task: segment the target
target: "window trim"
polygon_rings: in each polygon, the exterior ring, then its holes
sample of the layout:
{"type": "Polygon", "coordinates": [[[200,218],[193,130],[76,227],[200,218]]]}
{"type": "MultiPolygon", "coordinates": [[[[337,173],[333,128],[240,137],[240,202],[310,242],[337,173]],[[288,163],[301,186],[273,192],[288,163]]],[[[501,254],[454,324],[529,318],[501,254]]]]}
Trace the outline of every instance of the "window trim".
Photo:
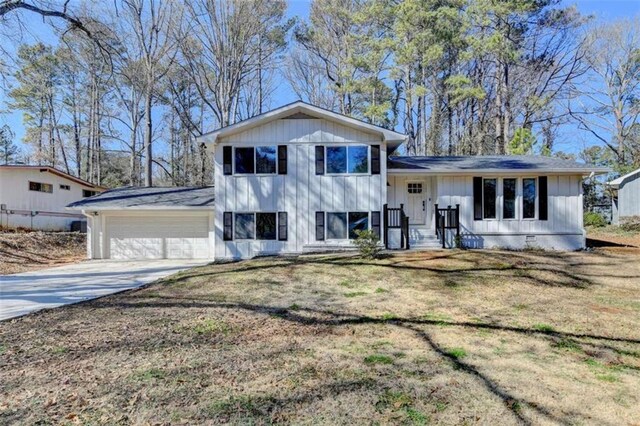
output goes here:
{"type": "MultiPolygon", "coordinates": [[[[279,213],[288,213],[285,211],[233,211],[232,214],[232,239],[226,241],[241,241],[239,242],[254,241],[258,242],[263,241],[276,241],[280,242],[287,241],[287,239],[283,240],[280,239],[280,228],[279,213]],[[257,221],[257,214],[271,214],[275,215],[276,223],[276,228],[275,230],[276,234],[275,238],[271,239],[258,238],[257,221]],[[236,216],[239,214],[251,214],[253,217],[253,238],[237,238],[235,233],[237,229],[236,222],[236,216]]],[[[287,225],[287,235],[288,233],[288,222],[287,225]]],[[[223,227],[224,229],[224,222],[223,227]]]]}
{"type": "Polygon", "coordinates": [[[367,230],[371,229],[371,211],[362,211],[354,210],[352,211],[332,211],[324,212],[324,217],[325,237],[324,241],[331,242],[336,242],[353,241],[355,238],[350,238],[349,233],[350,225],[349,216],[352,213],[361,213],[367,215],[367,230]],[[329,226],[328,215],[331,214],[346,214],[346,238],[329,238],[329,226]]]}
{"type": "Polygon", "coordinates": [[[521,192],[520,196],[521,200],[520,202],[521,212],[520,219],[524,221],[534,221],[539,220],[538,216],[539,202],[539,189],[538,176],[523,176],[520,178],[521,184],[519,185],[521,192]],[[524,218],[524,181],[526,179],[533,179],[535,183],[534,208],[534,216],[530,218],[524,218]]]}
{"type": "Polygon", "coordinates": [[[240,145],[232,147],[232,176],[277,176],[279,173],[279,161],[278,154],[279,144],[268,144],[266,145],[240,145]],[[271,148],[275,148],[275,172],[271,173],[258,173],[257,170],[258,166],[257,157],[257,149],[266,147],[271,148]],[[236,170],[236,150],[239,148],[248,148],[252,149],[253,153],[253,161],[254,169],[253,173],[238,173],[236,170]]]}
{"type": "Polygon", "coordinates": [[[364,176],[371,175],[371,145],[359,143],[346,144],[332,144],[323,146],[324,154],[324,175],[327,176],[364,176]],[[349,147],[365,147],[367,150],[367,172],[349,172],[349,147]],[[330,148],[336,148],[339,147],[345,147],[346,151],[346,170],[344,173],[328,172],[328,168],[329,162],[327,151],[330,148]]]}
{"type": "Polygon", "coordinates": [[[498,213],[499,207],[499,200],[499,181],[500,179],[496,176],[486,176],[488,177],[483,176],[482,179],[482,221],[498,221],[502,219],[498,213]],[[485,188],[484,184],[485,180],[495,180],[495,217],[491,217],[489,218],[485,217],[485,188]]]}

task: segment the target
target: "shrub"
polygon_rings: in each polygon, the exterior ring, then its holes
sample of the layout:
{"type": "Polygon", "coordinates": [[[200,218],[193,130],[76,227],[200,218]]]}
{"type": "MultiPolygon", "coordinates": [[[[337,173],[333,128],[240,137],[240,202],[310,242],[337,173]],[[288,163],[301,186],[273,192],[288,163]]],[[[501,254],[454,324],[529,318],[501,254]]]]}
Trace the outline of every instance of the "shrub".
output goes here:
{"type": "Polygon", "coordinates": [[[586,212],[584,215],[584,225],[594,227],[603,227],[607,225],[606,219],[600,214],[596,212],[586,212]]]}
{"type": "Polygon", "coordinates": [[[360,253],[364,258],[371,259],[378,258],[381,252],[382,248],[379,244],[379,239],[375,233],[371,230],[355,230],[357,237],[353,242],[353,243],[358,249],[360,253]]]}
{"type": "Polygon", "coordinates": [[[620,227],[624,230],[630,232],[640,232],[640,216],[637,215],[633,216],[626,216],[620,218],[620,227]]]}

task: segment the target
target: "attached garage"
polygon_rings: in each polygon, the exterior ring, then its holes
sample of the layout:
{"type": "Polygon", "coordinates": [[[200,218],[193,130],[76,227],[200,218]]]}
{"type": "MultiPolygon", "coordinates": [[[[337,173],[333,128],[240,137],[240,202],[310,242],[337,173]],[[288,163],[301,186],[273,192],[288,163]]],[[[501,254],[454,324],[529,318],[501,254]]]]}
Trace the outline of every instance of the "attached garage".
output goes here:
{"type": "Polygon", "coordinates": [[[70,205],[70,209],[80,209],[88,217],[88,257],[95,259],[212,259],[214,254],[213,186],[201,188],[122,188],[106,192],[70,205]]]}
{"type": "Polygon", "coordinates": [[[189,216],[163,216],[159,214],[140,216],[106,216],[106,234],[107,244],[106,257],[113,259],[204,259],[210,257],[209,244],[209,233],[208,214],[189,216]]]}

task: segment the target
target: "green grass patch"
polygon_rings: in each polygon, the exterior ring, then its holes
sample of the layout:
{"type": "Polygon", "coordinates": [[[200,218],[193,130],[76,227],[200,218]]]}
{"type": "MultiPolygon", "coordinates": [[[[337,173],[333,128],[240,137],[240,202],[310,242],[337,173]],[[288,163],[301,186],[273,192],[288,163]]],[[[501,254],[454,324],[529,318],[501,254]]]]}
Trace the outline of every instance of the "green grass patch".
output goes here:
{"type": "Polygon", "coordinates": [[[581,346],[575,341],[571,339],[566,338],[562,338],[557,341],[553,344],[553,346],[559,349],[561,349],[573,352],[581,352],[582,350],[581,346]]]}
{"type": "Polygon", "coordinates": [[[57,346],[53,348],[52,347],[51,352],[54,354],[63,354],[68,352],[70,350],[66,347],[61,346],[57,346]]]}
{"type": "Polygon", "coordinates": [[[555,331],[554,327],[548,324],[542,323],[536,323],[538,324],[534,324],[533,328],[537,331],[544,332],[555,332],[555,331]]]}
{"type": "Polygon", "coordinates": [[[297,311],[301,309],[300,305],[293,303],[295,304],[290,305],[288,309],[292,311],[297,311]]]}
{"type": "Polygon", "coordinates": [[[217,319],[205,319],[199,321],[192,327],[192,331],[199,335],[228,335],[232,331],[232,327],[224,321],[217,319]]]}
{"type": "Polygon", "coordinates": [[[394,361],[392,357],[387,355],[379,354],[375,354],[364,357],[364,362],[367,364],[393,364],[394,361]]]}
{"type": "Polygon", "coordinates": [[[381,318],[384,321],[388,321],[395,320],[399,318],[398,315],[391,313],[386,313],[382,315],[381,318]]]}
{"type": "Polygon", "coordinates": [[[375,293],[379,294],[383,293],[387,293],[390,291],[383,288],[379,287],[377,289],[376,287],[375,293]]]}
{"type": "Polygon", "coordinates": [[[350,298],[353,298],[367,295],[367,293],[362,291],[358,291],[356,292],[352,292],[346,293],[345,292],[344,297],[350,298]]]}
{"type": "Polygon", "coordinates": [[[429,417],[423,413],[411,407],[407,407],[405,411],[408,419],[413,425],[425,425],[429,423],[429,417]]]}
{"type": "Polygon", "coordinates": [[[159,380],[166,378],[166,373],[162,369],[156,368],[149,368],[151,369],[141,370],[137,371],[134,375],[135,379],[140,381],[159,380]]]}
{"type": "Polygon", "coordinates": [[[445,351],[446,354],[451,357],[457,359],[461,359],[467,356],[467,353],[465,349],[461,348],[450,348],[445,351]]]}
{"type": "Polygon", "coordinates": [[[349,280],[344,280],[338,283],[338,285],[342,287],[348,288],[352,288],[356,287],[356,284],[349,280]]]}
{"type": "Polygon", "coordinates": [[[613,374],[595,374],[597,375],[595,377],[599,380],[611,383],[619,382],[620,381],[619,377],[613,374]]]}

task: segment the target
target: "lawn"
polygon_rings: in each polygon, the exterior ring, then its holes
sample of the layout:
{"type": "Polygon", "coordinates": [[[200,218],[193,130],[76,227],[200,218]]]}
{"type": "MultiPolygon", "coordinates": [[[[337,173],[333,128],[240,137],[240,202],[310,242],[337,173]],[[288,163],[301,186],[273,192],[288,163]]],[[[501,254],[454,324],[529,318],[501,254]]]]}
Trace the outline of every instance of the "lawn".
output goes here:
{"type": "Polygon", "coordinates": [[[640,249],[600,249],[593,252],[570,253],[483,251],[406,252],[371,262],[348,255],[321,255],[292,258],[267,258],[201,267],[175,275],[146,288],[0,323],[0,423],[173,424],[215,423],[372,424],[634,424],[640,415],[640,249]]]}

